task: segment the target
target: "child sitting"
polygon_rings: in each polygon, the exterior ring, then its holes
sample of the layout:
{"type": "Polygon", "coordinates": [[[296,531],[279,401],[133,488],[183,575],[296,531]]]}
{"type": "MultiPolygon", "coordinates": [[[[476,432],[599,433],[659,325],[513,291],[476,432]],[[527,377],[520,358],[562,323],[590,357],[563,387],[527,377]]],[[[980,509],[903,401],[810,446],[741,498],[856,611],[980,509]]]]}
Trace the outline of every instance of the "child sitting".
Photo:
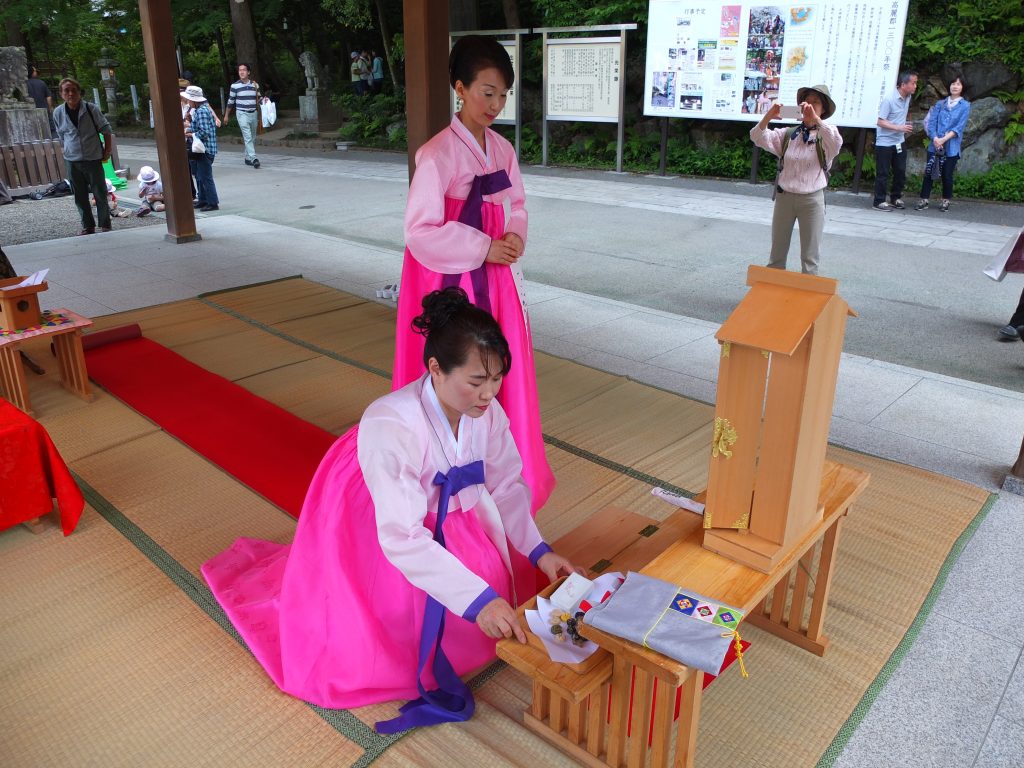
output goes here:
{"type": "Polygon", "coordinates": [[[152,211],[165,211],[164,196],[160,174],[149,166],[143,166],[138,173],[139,187],[139,197],[144,203],[135,214],[140,217],[147,215],[152,211]]]}
{"type": "MultiPolygon", "coordinates": [[[[111,181],[107,178],[106,183],[106,190],[108,198],[108,204],[111,217],[123,218],[131,215],[129,211],[118,206],[117,197],[115,193],[115,189],[111,181]]],[[[94,197],[90,194],[90,200],[93,206],[97,205],[94,197]]]]}

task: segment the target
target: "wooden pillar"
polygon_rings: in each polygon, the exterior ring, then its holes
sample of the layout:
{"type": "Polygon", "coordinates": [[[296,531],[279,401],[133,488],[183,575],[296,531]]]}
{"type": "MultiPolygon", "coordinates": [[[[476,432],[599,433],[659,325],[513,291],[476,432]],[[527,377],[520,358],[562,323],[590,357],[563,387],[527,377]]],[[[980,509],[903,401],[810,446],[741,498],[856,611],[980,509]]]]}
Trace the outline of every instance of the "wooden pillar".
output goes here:
{"type": "Polygon", "coordinates": [[[150,91],[154,112],[155,137],[165,197],[167,229],[166,239],[177,244],[201,239],[196,227],[181,116],[177,64],[175,52],[170,4],[170,0],[139,0],[140,18],[150,91]]]}
{"type": "Polygon", "coordinates": [[[449,0],[404,0],[405,58],[409,178],[411,179],[415,169],[415,153],[428,139],[448,125],[451,119],[450,86],[448,80],[449,0]]]}

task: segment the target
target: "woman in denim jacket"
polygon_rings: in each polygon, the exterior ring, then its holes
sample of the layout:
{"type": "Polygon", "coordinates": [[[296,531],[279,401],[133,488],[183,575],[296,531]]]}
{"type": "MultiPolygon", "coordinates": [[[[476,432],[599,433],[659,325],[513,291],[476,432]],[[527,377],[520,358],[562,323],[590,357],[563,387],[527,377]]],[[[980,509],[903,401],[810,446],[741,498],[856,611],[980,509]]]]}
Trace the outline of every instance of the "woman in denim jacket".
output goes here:
{"type": "Polygon", "coordinates": [[[963,96],[965,84],[962,75],[955,73],[946,83],[949,96],[933,105],[925,118],[925,131],[930,141],[921,192],[921,199],[914,209],[919,211],[929,207],[929,199],[934,178],[942,177],[942,202],[939,209],[944,212],[949,209],[953,186],[953,173],[960,157],[961,141],[972,106],[963,96]]]}

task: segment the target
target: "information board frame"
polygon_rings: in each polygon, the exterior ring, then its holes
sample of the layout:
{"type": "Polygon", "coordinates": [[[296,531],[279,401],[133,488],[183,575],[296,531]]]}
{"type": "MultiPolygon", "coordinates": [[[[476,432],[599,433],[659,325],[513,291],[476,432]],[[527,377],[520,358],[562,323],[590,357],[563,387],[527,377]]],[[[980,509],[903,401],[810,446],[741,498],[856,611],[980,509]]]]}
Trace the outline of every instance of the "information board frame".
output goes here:
{"type": "Polygon", "coordinates": [[[896,86],[909,0],[822,0],[803,6],[756,0],[650,0],[643,111],[645,116],[757,122],[774,99],[793,105],[798,88],[826,82],[838,107],[832,123],[845,127],[875,128],[879,101],[896,86]]]}
{"type": "MultiPolygon", "coordinates": [[[[522,53],[522,37],[530,33],[530,29],[507,29],[502,30],[462,31],[449,33],[449,51],[454,44],[456,38],[472,35],[490,36],[496,38],[512,36],[511,40],[498,39],[498,41],[509,53],[513,68],[515,81],[510,91],[510,97],[501,114],[506,114],[511,104],[511,116],[499,117],[494,124],[515,125],[515,138],[514,145],[517,158],[520,158],[522,125],[522,101],[521,97],[522,83],[521,65],[523,60],[522,53]]],[[[453,89],[451,93],[452,115],[456,113],[456,97],[453,89]]]]}
{"type": "Polygon", "coordinates": [[[626,24],[545,28],[535,28],[532,32],[542,34],[543,63],[542,86],[542,166],[548,165],[549,120],[584,122],[615,122],[618,126],[617,138],[616,171],[621,173],[624,135],[624,112],[626,49],[626,32],[637,29],[637,23],[626,24]],[[617,110],[614,116],[605,115],[597,116],[562,114],[554,116],[550,114],[550,90],[552,83],[550,72],[551,59],[548,47],[553,45],[594,46],[606,46],[618,44],[618,66],[614,68],[614,62],[608,62],[611,71],[604,73],[609,82],[617,82],[617,110]],[[589,33],[618,32],[616,36],[594,37],[550,38],[551,34],[572,33],[589,33]]]}

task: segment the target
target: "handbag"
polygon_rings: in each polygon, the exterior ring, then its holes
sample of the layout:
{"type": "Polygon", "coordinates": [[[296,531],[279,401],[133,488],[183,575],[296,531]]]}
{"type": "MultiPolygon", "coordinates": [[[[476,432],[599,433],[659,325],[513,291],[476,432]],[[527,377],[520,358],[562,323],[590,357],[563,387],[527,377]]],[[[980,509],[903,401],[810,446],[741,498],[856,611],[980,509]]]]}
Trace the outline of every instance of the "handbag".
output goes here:
{"type": "Polygon", "coordinates": [[[192,143],[191,152],[197,154],[206,154],[206,149],[205,145],[198,136],[192,136],[192,143]]]}
{"type": "Polygon", "coordinates": [[[996,281],[1002,281],[1008,272],[1017,273],[1024,273],[1024,227],[1016,235],[1011,238],[983,271],[985,275],[996,281]]]}
{"type": "Polygon", "coordinates": [[[715,675],[720,673],[730,644],[735,647],[742,675],[747,677],[739,634],[737,628],[744,615],[742,611],[709,599],[687,588],[630,571],[621,587],[605,602],[593,607],[585,614],[585,624],[626,639],[663,654],[688,666],[715,675]]]}

